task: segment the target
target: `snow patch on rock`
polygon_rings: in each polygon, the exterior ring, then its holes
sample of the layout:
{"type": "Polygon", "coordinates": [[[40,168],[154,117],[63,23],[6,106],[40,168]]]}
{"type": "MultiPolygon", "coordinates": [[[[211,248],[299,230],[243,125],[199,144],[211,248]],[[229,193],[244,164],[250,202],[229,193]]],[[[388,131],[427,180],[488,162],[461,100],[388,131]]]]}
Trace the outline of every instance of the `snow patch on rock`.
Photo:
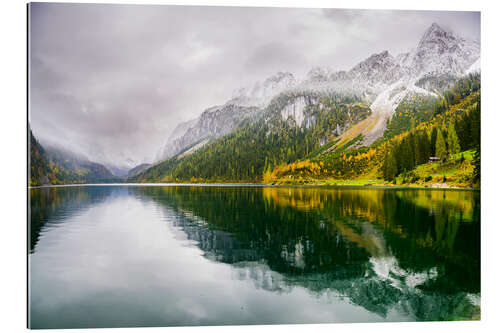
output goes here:
{"type": "Polygon", "coordinates": [[[286,121],[290,118],[294,120],[296,125],[301,126],[303,124],[305,117],[304,111],[307,105],[306,97],[299,97],[289,104],[284,107],[281,111],[281,115],[282,119],[286,121]]]}
{"type": "Polygon", "coordinates": [[[470,74],[480,72],[481,70],[481,60],[479,57],[469,68],[466,72],[466,74],[470,74]]]}

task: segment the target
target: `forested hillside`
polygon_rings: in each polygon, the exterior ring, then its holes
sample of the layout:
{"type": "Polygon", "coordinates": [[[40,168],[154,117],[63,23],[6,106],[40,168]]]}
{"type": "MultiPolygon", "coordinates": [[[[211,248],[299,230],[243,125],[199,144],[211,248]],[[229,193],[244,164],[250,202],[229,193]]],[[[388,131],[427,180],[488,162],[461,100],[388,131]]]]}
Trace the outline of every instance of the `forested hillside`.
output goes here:
{"type": "Polygon", "coordinates": [[[480,151],[480,74],[471,74],[461,79],[430,106],[428,101],[423,101],[420,105],[405,109],[404,104],[394,115],[390,123],[396,123],[397,125],[387,127],[384,140],[379,140],[370,146],[353,149],[343,148],[332,151],[325,151],[313,156],[308,156],[307,160],[297,161],[291,164],[278,166],[263,179],[267,182],[278,183],[301,183],[326,181],[343,184],[343,180],[359,180],[366,183],[387,183],[402,184],[417,183],[423,185],[427,183],[450,183],[459,187],[479,183],[480,151]],[[438,159],[429,163],[431,157],[438,159]]]}
{"type": "Polygon", "coordinates": [[[50,168],[49,163],[45,151],[33,135],[31,130],[32,129],[28,128],[29,134],[29,153],[30,157],[29,164],[29,172],[30,176],[29,181],[29,185],[33,186],[50,183],[48,176],[52,171],[50,168]]]}
{"type": "Polygon", "coordinates": [[[188,155],[179,154],[132,177],[128,181],[153,182],[258,182],[283,184],[326,183],[341,183],[347,180],[363,180],[369,183],[401,184],[414,183],[445,183],[461,186],[478,183],[480,126],[480,74],[471,74],[458,80],[452,88],[437,97],[415,98],[403,101],[389,121],[384,136],[368,147],[361,147],[362,134],[337,146],[342,131],[370,115],[370,109],[354,96],[301,94],[281,94],[271,102],[264,117],[256,122],[245,122],[234,132],[210,143],[188,155]],[[283,119],[283,110],[289,101],[306,97],[310,100],[305,109],[305,119],[295,119],[292,113],[283,119]],[[439,161],[428,163],[430,157],[438,157],[439,161]]]}
{"type": "Polygon", "coordinates": [[[30,154],[29,169],[29,186],[83,183],[95,183],[120,182],[121,180],[113,175],[105,166],[78,157],[68,152],[52,148],[47,149],[42,146],[34,136],[29,127],[29,150],[30,154]]]}
{"type": "Polygon", "coordinates": [[[472,170],[478,170],[479,157],[480,69],[480,45],[478,41],[466,39],[434,23],[425,31],[413,50],[394,56],[387,51],[373,54],[346,71],[334,71],[327,68],[314,68],[303,78],[296,78],[290,73],[280,73],[249,89],[245,89],[223,106],[207,109],[197,121],[198,125],[188,125],[183,137],[191,139],[166,145],[175,154],[128,178],[130,182],[248,182],[281,183],[337,183],[341,182],[376,183],[413,183],[425,180],[426,184],[444,183],[456,186],[468,186],[479,178],[472,170]],[[253,114],[243,121],[233,122],[220,111],[217,126],[202,126],[204,118],[214,110],[240,109],[238,120],[248,113],[253,114]],[[227,122],[236,126],[230,131],[213,136],[213,129],[227,122]],[[255,107],[252,112],[246,108],[255,107]]]}
{"type": "Polygon", "coordinates": [[[130,178],[129,181],[164,182],[181,181],[204,182],[228,181],[233,182],[261,182],[263,173],[280,164],[291,162],[309,155],[351,124],[356,123],[368,116],[370,112],[369,107],[361,103],[359,98],[355,96],[306,92],[289,92],[278,95],[267,108],[263,116],[256,121],[247,120],[231,133],[206,145],[202,148],[188,155],[181,153],[130,178]],[[304,109],[296,110],[297,105],[301,105],[304,109]],[[299,110],[305,117],[299,117],[299,110]]]}

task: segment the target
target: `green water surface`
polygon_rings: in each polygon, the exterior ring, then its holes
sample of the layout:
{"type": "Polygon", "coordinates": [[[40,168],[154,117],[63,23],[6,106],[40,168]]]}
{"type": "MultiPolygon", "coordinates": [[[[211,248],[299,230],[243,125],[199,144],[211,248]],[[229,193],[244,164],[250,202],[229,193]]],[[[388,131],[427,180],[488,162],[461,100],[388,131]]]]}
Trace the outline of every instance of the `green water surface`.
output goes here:
{"type": "Polygon", "coordinates": [[[29,252],[29,323],[32,328],[59,328],[308,323],[453,320],[479,318],[480,288],[480,245],[479,192],[446,190],[218,186],[79,186],[30,189],[29,252]]]}

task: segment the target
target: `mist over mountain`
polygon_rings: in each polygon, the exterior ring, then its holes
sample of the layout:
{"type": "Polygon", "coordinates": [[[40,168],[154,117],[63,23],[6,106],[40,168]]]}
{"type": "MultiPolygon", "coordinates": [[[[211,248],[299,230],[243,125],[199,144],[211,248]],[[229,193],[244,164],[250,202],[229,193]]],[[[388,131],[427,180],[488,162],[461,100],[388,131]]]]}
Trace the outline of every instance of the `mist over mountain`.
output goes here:
{"type": "MultiPolygon", "coordinates": [[[[315,67],[310,70],[304,78],[297,80],[292,73],[279,72],[249,87],[237,89],[230,100],[223,107],[212,107],[205,110],[199,118],[188,123],[181,123],[174,131],[175,139],[168,141],[157,156],[159,161],[171,157],[188,148],[199,149],[211,139],[218,138],[229,133],[246,119],[259,119],[272,100],[283,94],[292,93],[301,96],[281,106],[282,119],[286,121],[290,115],[298,126],[303,126],[303,119],[308,119],[307,124],[315,121],[304,113],[308,105],[317,104],[318,99],[310,96],[316,94],[327,94],[332,92],[359,96],[363,102],[370,104],[372,124],[371,128],[364,131],[364,145],[370,144],[383,135],[387,119],[391,117],[399,104],[406,99],[421,95],[435,96],[450,88],[457,79],[473,70],[480,70],[480,46],[477,41],[465,39],[433,22],[423,34],[420,40],[416,41],[414,49],[394,56],[386,50],[369,56],[348,71],[333,71],[328,68],[315,67]]],[[[339,127],[335,134],[343,134],[339,127]]]]}
{"type": "Polygon", "coordinates": [[[86,157],[78,155],[72,152],[60,147],[48,145],[42,145],[35,137],[28,125],[29,135],[29,145],[30,157],[29,164],[30,186],[35,186],[55,184],[86,183],[95,183],[120,182],[121,180],[107,168],[104,165],[90,161],[86,157]]]}
{"type": "MultiPolygon", "coordinates": [[[[375,53],[385,58],[384,49],[389,55],[380,70],[386,71],[383,82],[387,83],[401,74],[396,66],[406,58],[411,59],[410,53],[417,48],[424,31],[435,21],[443,29],[470,40],[480,37],[479,12],[274,8],[121,5],[34,3],[29,6],[30,14],[30,123],[34,132],[42,142],[62,142],[67,149],[103,165],[115,173],[126,174],[128,170],[140,164],[157,162],[170,153],[162,151],[178,123],[198,118],[206,109],[227,104],[263,109],[277,94],[291,89],[318,90],[319,86],[341,92],[363,91],[363,100],[372,101],[385,86],[375,86],[378,80],[377,69],[370,73],[351,70],[375,53]],[[366,82],[362,82],[364,73],[368,75],[366,82]]],[[[445,86],[450,79],[443,75],[431,84],[445,86]]],[[[171,137],[177,140],[188,128],[171,137]]]]}
{"type": "Polygon", "coordinates": [[[143,163],[129,170],[127,174],[127,177],[132,177],[139,173],[143,170],[150,166],[152,164],[144,163],[143,163]]]}
{"type": "MultiPolygon", "coordinates": [[[[36,167],[32,172],[37,175],[35,183],[110,181],[123,177],[137,179],[151,170],[160,170],[165,160],[174,165],[220,139],[233,135],[239,136],[242,131],[254,131],[255,138],[262,134],[257,133],[265,128],[267,141],[270,135],[277,135],[278,159],[264,161],[264,168],[269,168],[280,160],[287,160],[292,156],[298,158],[330,142],[335,144],[328,150],[334,151],[343,144],[349,143],[353,148],[367,146],[384,136],[388,124],[400,104],[406,105],[416,100],[435,100],[454,85],[458,79],[468,74],[480,72],[480,43],[463,37],[433,22],[408,51],[395,55],[385,50],[370,55],[348,70],[333,70],[327,67],[312,67],[303,77],[281,71],[245,87],[235,88],[232,97],[223,104],[208,107],[197,117],[179,124],[166,136],[164,145],[158,149],[154,163],[136,163],[130,157],[123,163],[111,161],[104,164],[93,162],[84,154],[78,153],[63,145],[34,140],[32,144],[36,167]],[[290,138],[299,143],[288,147],[290,138]]],[[[238,152],[233,150],[224,158],[238,158],[238,152]]],[[[254,138],[248,139],[255,143],[254,138]]]]}

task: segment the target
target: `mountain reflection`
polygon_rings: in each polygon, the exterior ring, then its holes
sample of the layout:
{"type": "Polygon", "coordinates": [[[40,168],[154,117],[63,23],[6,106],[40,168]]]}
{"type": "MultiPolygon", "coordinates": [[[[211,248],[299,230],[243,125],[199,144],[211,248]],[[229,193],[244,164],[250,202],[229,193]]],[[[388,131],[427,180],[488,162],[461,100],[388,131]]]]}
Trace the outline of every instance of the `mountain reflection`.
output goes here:
{"type": "Polygon", "coordinates": [[[479,193],[470,191],[350,189],[344,188],[230,187],[179,186],[96,187],[43,188],[30,190],[30,253],[36,252],[38,239],[71,216],[82,214],[86,209],[118,196],[132,196],[143,202],[150,202],[176,216],[168,221],[195,243],[207,259],[231,265],[234,279],[251,281],[256,288],[278,293],[287,293],[296,287],[304,288],[312,295],[339,298],[364,308],[384,318],[395,312],[414,320],[445,320],[477,317],[480,294],[480,216],[479,193]]]}
{"type": "Polygon", "coordinates": [[[321,188],[295,188],[203,187],[131,187],[129,191],[142,198],[149,198],[178,214],[175,224],[212,260],[234,265],[236,279],[251,279],[256,287],[276,292],[285,292],[298,285],[319,296],[325,294],[346,299],[384,317],[391,311],[397,311],[418,320],[445,320],[467,318],[478,314],[478,302],[480,290],[480,244],[479,193],[469,191],[348,189],[321,188]]]}

